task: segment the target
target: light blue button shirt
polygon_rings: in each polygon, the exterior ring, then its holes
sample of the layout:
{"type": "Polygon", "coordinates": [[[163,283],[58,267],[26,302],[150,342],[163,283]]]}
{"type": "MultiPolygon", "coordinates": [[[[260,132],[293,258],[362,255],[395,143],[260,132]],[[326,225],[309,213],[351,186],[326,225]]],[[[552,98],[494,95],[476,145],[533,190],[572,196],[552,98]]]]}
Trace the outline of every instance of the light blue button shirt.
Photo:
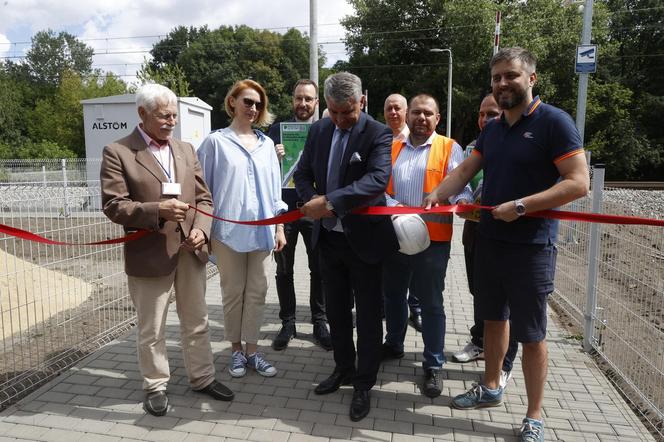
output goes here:
{"type": "MultiPolygon", "coordinates": [[[[249,221],[273,217],[287,210],[287,204],[281,200],[281,189],[280,168],[273,141],[260,131],[256,130],[258,141],[254,149],[250,152],[245,149],[235,132],[228,127],[213,132],[203,141],[197,152],[204,176],[212,195],[214,203],[214,215],[225,219],[249,221]]],[[[214,220],[212,225],[211,236],[237,252],[270,251],[275,247],[275,226],[250,226],[214,220]]]]}
{"type": "MultiPolygon", "coordinates": [[[[421,206],[424,196],[423,185],[429,153],[435,136],[434,132],[425,143],[419,146],[414,146],[409,136],[392,168],[393,187],[395,194],[393,199],[387,194],[387,206],[394,206],[400,203],[407,206],[421,206]]],[[[445,175],[451,173],[464,159],[462,148],[455,141],[449,158],[445,175]]],[[[472,202],[472,191],[470,186],[466,185],[460,194],[449,197],[450,203],[455,204],[462,199],[472,202]]]]}

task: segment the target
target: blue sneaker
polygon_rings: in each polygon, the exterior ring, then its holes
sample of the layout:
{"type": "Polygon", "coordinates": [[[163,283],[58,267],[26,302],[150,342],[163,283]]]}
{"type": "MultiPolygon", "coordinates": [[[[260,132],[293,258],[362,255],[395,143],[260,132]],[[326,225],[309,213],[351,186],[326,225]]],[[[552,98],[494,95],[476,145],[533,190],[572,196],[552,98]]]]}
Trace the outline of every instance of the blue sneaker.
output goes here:
{"type": "Polygon", "coordinates": [[[276,376],[277,372],[276,368],[266,361],[260,353],[256,352],[248,357],[247,361],[247,365],[251,368],[255,369],[257,372],[259,374],[266,377],[271,377],[276,376]]]}
{"type": "Polygon", "coordinates": [[[232,377],[236,378],[243,377],[246,373],[247,359],[242,351],[236,351],[232,353],[232,358],[231,365],[229,368],[229,372],[232,377]]]}
{"type": "Polygon", "coordinates": [[[522,426],[520,432],[519,441],[528,442],[544,442],[544,430],[542,421],[529,418],[525,417],[522,422],[522,426]]]}
{"type": "Polygon", "coordinates": [[[452,400],[451,404],[453,408],[464,410],[498,406],[502,404],[503,389],[499,388],[496,392],[491,392],[484,386],[480,384],[473,384],[472,388],[465,393],[457,396],[452,400]]]}

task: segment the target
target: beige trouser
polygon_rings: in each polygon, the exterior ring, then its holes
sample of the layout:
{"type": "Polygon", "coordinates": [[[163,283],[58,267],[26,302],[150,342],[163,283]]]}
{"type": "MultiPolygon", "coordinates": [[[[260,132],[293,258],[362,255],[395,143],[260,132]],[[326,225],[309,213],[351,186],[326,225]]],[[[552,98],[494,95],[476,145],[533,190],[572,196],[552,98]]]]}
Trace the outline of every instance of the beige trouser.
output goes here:
{"type": "Polygon", "coordinates": [[[192,389],[202,389],[213,381],[215,372],[209,337],[207,306],[205,300],[206,279],[205,266],[192,253],[181,249],[176,270],[169,275],[161,277],[140,277],[128,276],[128,288],[138,316],[138,334],[137,341],[139,368],[143,378],[143,388],[147,391],[166,390],[170,375],[165,338],[167,313],[169,306],[169,292],[174,284],[175,290],[176,307],[180,324],[181,340],[184,358],[184,364],[192,389]]]}
{"type": "Polygon", "coordinates": [[[268,251],[237,252],[217,240],[212,240],[211,246],[212,252],[217,259],[221,282],[224,319],[225,338],[232,343],[238,343],[243,341],[250,344],[257,344],[260,330],[263,320],[265,302],[268,286],[268,279],[266,271],[267,261],[270,255],[268,251]]]}

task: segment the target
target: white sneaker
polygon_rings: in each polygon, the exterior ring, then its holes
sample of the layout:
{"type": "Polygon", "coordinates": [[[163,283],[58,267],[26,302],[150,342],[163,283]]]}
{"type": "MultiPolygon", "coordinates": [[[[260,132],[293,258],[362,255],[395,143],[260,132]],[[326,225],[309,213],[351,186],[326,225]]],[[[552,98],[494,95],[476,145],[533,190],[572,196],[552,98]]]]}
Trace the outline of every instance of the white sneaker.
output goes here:
{"type": "Polygon", "coordinates": [[[504,390],[506,387],[509,381],[512,377],[512,373],[511,371],[507,371],[501,370],[499,385],[504,390]]]}
{"type": "Polygon", "coordinates": [[[457,362],[469,362],[478,359],[484,359],[484,354],[483,349],[471,342],[468,342],[464,348],[460,351],[453,354],[453,359],[457,362]]]}

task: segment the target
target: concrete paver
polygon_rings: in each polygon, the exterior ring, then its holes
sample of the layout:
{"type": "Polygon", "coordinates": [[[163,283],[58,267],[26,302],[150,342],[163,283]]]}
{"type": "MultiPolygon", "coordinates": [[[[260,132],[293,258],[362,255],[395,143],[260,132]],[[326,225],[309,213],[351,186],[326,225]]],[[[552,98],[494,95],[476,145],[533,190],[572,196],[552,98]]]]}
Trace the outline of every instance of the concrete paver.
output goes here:
{"type": "MultiPolygon", "coordinates": [[[[271,441],[310,442],[342,440],[360,440],[402,442],[461,441],[514,441],[526,408],[525,388],[519,357],[515,363],[514,376],[507,389],[505,404],[492,409],[463,411],[449,409],[450,398],[463,392],[482,377],[483,361],[445,364],[443,395],[433,400],[420,395],[422,342],[420,335],[409,327],[406,339],[406,356],[401,360],[387,362],[382,366],[372,396],[372,410],[368,417],[359,422],[352,422],[347,416],[353,388],[345,386],[332,395],[318,396],[313,393],[314,386],[334,369],[333,352],[326,352],[313,343],[308,298],[308,272],[304,247],[298,247],[296,262],[296,290],[298,298],[298,336],[285,351],[275,352],[269,347],[280,326],[278,301],[272,278],[266,302],[265,320],[261,330],[260,348],[279,371],[275,378],[264,378],[251,371],[242,379],[231,378],[227,371],[231,346],[223,340],[223,314],[218,276],[209,281],[207,295],[217,378],[237,393],[233,403],[218,402],[190,390],[179,346],[179,328],[174,307],[169,314],[167,339],[172,375],[169,391],[171,408],[165,418],[146,415],[141,406],[143,396],[135,353],[135,331],[111,343],[21,401],[0,414],[0,440],[110,441],[121,440],[188,441],[271,441]]],[[[547,440],[587,441],[654,440],[611,385],[581,349],[578,341],[568,340],[550,312],[548,337],[550,362],[544,410],[547,440]]],[[[446,352],[449,362],[452,353],[465,345],[473,316],[472,299],[467,289],[463,253],[460,240],[461,224],[457,222],[446,282],[445,303],[447,318],[446,352]]]]}

